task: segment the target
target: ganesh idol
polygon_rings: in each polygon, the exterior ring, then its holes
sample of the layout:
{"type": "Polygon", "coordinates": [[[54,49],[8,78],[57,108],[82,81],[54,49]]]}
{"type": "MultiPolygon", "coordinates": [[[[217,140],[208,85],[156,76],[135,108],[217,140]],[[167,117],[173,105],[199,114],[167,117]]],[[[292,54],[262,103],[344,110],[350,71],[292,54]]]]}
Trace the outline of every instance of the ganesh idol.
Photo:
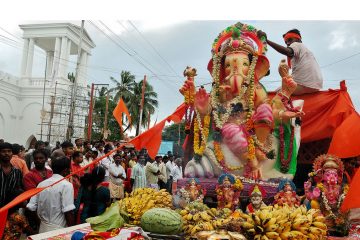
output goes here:
{"type": "Polygon", "coordinates": [[[215,190],[217,196],[218,208],[221,209],[225,208],[230,209],[234,211],[238,206],[240,198],[240,193],[243,188],[243,185],[240,179],[236,178],[235,177],[234,175],[225,173],[221,175],[218,179],[218,183],[215,190]]]}
{"type": "Polygon", "coordinates": [[[198,179],[194,178],[192,178],[188,180],[188,182],[184,188],[188,193],[189,195],[189,200],[190,202],[197,201],[202,202],[204,197],[206,194],[206,190],[203,188],[202,187],[198,179]]]}
{"type": "Polygon", "coordinates": [[[287,171],[282,171],[274,166],[276,161],[272,160],[276,158],[278,150],[278,142],[272,134],[274,121],[286,116],[290,118],[295,117],[298,113],[289,114],[288,109],[281,109],[282,105],[270,103],[267,93],[260,80],[269,73],[269,60],[265,57],[266,49],[266,40],[257,38],[257,31],[253,26],[238,23],[225,29],[215,40],[212,47],[212,58],[207,66],[213,78],[211,93],[207,93],[203,87],[196,91],[194,84],[196,73],[192,68],[188,67],[184,73],[187,79],[180,91],[184,96],[187,107],[185,118],[187,131],[193,130],[193,138],[194,158],[187,163],[185,170],[185,177],[205,177],[210,178],[217,177],[224,172],[256,179],[266,179],[274,177],[290,177],[287,171]]]}
{"type": "Polygon", "coordinates": [[[348,185],[342,182],[343,179],[344,167],[341,159],[333,155],[325,154],[320,156],[314,161],[313,168],[313,172],[309,174],[309,179],[304,185],[305,195],[312,209],[313,208],[320,209],[325,217],[325,222],[328,228],[329,235],[340,236],[347,236],[349,229],[349,223],[348,212],[343,213],[340,211],[340,207],[345,197],[348,190],[348,185]]]}

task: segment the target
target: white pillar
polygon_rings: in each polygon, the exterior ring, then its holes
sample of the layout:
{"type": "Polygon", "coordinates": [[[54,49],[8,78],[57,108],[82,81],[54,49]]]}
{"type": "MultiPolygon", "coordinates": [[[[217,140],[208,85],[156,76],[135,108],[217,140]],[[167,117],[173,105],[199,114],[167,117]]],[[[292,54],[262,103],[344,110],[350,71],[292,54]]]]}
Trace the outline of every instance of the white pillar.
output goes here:
{"type": "Polygon", "coordinates": [[[61,42],[60,44],[61,40],[60,37],[57,37],[55,43],[54,60],[53,59],[52,75],[51,75],[52,77],[54,73],[56,78],[57,75],[58,76],[59,65],[60,49],[61,45],[60,47],[61,42]]]}
{"type": "Polygon", "coordinates": [[[69,61],[70,59],[71,45],[71,41],[72,40],[68,39],[67,44],[67,49],[65,58],[66,60],[66,64],[67,68],[65,70],[65,78],[67,78],[68,70],[68,66],[71,65],[69,61]]]}
{"type": "Polygon", "coordinates": [[[72,41],[69,39],[68,38],[67,49],[66,60],[69,61],[69,57],[71,52],[71,47],[72,41]]]}
{"type": "Polygon", "coordinates": [[[26,38],[24,39],[23,52],[21,66],[21,72],[20,76],[22,77],[26,77],[27,60],[28,56],[29,40],[30,39],[26,38]]]}
{"type": "Polygon", "coordinates": [[[59,61],[59,72],[58,76],[61,77],[66,78],[65,75],[66,69],[67,71],[67,66],[66,55],[68,50],[67,48],[67,44],[68,40],[67,37],[62,37],[61,42],[60,58],[59,61]]]}
{"type": "Polygon", "coordinates": [[[34,40],[35,39],[31,38],[29,40],[29,46],[27,59],[26,76],[26,77],[31,78],[32,76],[33,59],[34,53],[34,40]]]}
{"type": "Polygon", "coordinates": [[[86,84],[87,74],[86,76],[87,62],[87,52],[83,51],[81,51],[80,66],[79,71],[80,69],[79,79],[78,84],[82,86],[84,86],[86,84]]]}
{"type": "Polygon", "coordinates": [[[47,80],[51,78],[52,76],[52,70],[54,58],[54,51],[48,51],[46,52],[47,54],[46,71],[46,78],[47,80]]]}

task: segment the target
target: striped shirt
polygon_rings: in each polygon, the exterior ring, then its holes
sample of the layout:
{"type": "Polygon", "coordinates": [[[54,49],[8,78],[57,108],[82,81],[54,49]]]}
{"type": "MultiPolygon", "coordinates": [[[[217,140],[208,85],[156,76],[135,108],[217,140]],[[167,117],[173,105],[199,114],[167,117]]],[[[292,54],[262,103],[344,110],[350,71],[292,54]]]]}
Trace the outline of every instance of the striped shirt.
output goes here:
{"type": "Polygon", "coordinates": [[[139,163],[137,163],[132,169],[131,175],[131,179],[134,179],[134,183],[132,191],[133,190],[135,190],[137,188],[145,188],[146,186],[146,180],[145,167],[139,163]]]}
{"type": "Polygon", "coordinates": [[[12,167],[12,168],[9,174],[7,176],[3,171],[1,167],[0,168],[0,208],[4,206],[16,197],[19,193],[20,192],[16,190],[21,190],[22,188],[22,173],[19,169],[12,167]]]}

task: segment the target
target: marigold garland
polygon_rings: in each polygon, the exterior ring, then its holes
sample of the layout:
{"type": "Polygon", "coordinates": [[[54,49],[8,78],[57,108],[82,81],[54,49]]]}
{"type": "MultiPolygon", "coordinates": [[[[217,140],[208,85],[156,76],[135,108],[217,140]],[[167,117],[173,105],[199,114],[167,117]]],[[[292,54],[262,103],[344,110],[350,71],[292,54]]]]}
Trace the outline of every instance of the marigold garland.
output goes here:
{"type": "Polygon", "coordinates": [[[202,156],[205,149],[209,133],[210,119],[210,115],[206,115],[204,118],[204,126],[201,126],[201,118],[199,122],[199,119],[200,117],[198,112],[196,110],[197,117],[196,121],[194,123],[194,150],[195,154],[202,156]],[[200,141],[200,131],[201,133],[201,144],[200,141]]]}
{"type": "Polygon", "coordinates": [[[190,90],[186,90],[188,91],[185,91],[184,96],[184,100],[185,104],[190,105],[192,105],[194,102],[194,94],[191,94],[190,90]]]}
{"type": "Polygon", "coordinates": [[[216,141],[214,141],[214,152],[216,159],[225,172],[234,171],[239,170],[243,168],[243,166],[229,166],[225,163],[224,156],[222,152],[220,143],[216,141]]]}
{"type": "Polygon", "coordinates": [[[248,160],[251,161],[255,160],[256,156],[255,158],[255,146],[254,141],[252,137],[253,136],[249,136],[247,137],[248,145],[248,160]]]}

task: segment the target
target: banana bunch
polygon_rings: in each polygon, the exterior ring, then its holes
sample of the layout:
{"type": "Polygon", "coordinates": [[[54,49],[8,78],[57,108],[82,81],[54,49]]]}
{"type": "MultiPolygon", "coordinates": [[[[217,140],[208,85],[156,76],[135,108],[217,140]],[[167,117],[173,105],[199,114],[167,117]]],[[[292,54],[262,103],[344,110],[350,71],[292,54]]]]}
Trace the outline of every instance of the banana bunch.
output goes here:
{"type": "Polygon", "coordinates": [[[224,229],[228,225],[231,220],[231,216],[232,212],[231,210],[227,208],[219,209],[212,208],[207,211],[209,215],[213,217],[213,219],[211,222],[214,228],[217,229],[224,229]]]}
{"type": "Polygon", "coordinates": [[[129,223],[135,225],[139,225],[141,217],[147,210],[154,208],[172,208],[172,196],[164,189],[158,191],[154,189],[148,188],[139,188],[129,194],[126,194],[126,197],[118,202],[121,210],[125,211],[128,215],[129,219],[129,223]]]}
{"type": "Polygon", "coordinates": [[[211,223],[211,222],[213,218],[208,213],[209,208],[204,204],[199,202],[191,202],[191,203],[187,205],[184,209],[179,212],[182,217],[183,221],[183,232],[189,235],[193,235],[198,232],[203,231],[210,231],[215,229],[211,223]]]}
{"type": "Polygon", "coordinates": [[[326,239],[327,228],[324,222],[325,218],[321,214],[319,210],[311,209],[308,211],[305,206],[296,207],[282,206],[275,205],[275,206],[266,207],[250,215],[243,214],[242,217],[246,221],[240,222],[241,228],[248,239],[260,240],[275,239],[279,240],[294,239],[298,240],[317,239],[319,240],[326,239]]]}
{"type": "Polygon", "coordinates": [[[230,221],[229,217],[232,213],[230,209],[222,209],[208,208],[205,204],[198,202],[193,202],[189,204],[183,209],[179,212],[183,219],[183,231],[188,235],[192,236],[201,231],[210,231],[225,228],[226,224],[230,221]]]}

